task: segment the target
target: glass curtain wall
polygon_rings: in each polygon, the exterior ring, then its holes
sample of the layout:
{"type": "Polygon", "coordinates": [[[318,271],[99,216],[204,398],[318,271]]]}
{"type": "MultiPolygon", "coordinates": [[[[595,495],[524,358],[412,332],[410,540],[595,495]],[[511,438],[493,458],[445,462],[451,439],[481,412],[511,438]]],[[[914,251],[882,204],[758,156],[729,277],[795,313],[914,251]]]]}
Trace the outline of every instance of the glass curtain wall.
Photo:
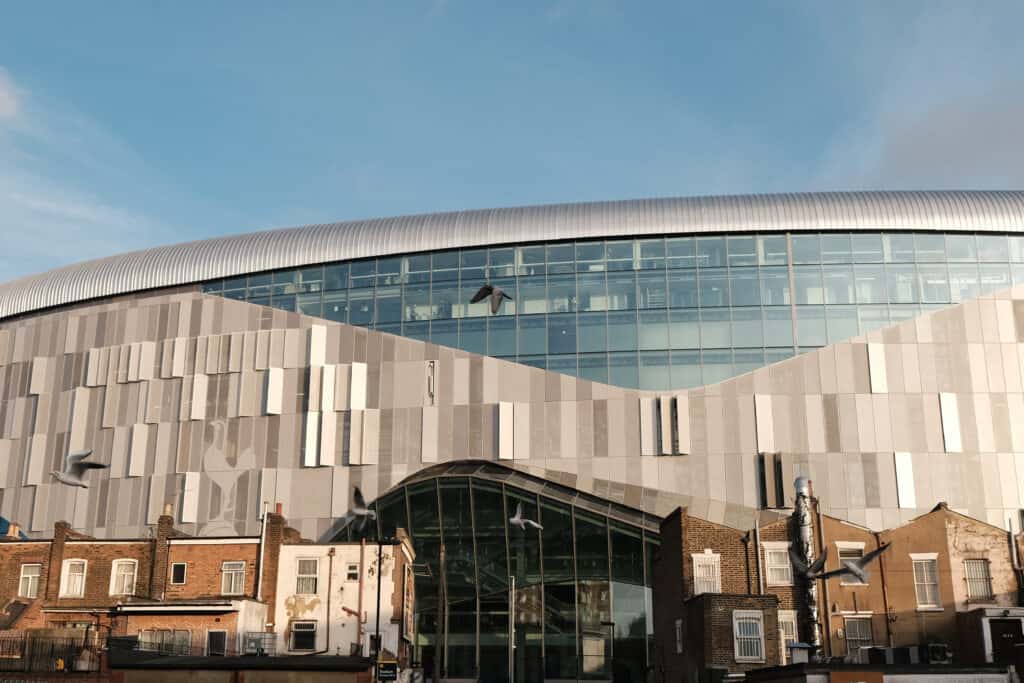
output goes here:
{"type": "Polygon", "coordinates": [[[652,390],[683,388],[716,382],[793,355],[914,317],[920,313],[1024,282],[1024,235],[939,233],[795,233],[679,236],[660,238],[595,240],[474,249],[386,257],[243,276],[205,283],[207,292],[446,345],[601,382],[652,390]],[[485,282],[499,287],[512,297],[491,316],[488,302],[468,303],[485,282]]]}
{"type": "Polygon", "coordinates": [[[626,682],[646,680],[653,652],[652,565],[658,542],[655,532],[563,501],[506,484],[472,477],[446,476],[401,486],[376,502],[379,529],[368,529],[370,536],[391,537],[400,526],[409,530],[416,553],[416,659],[427,673],[505,683],[547,680],[612,680],[626,682]],[[524,530],[508,522],[518,509],[522,518],[539,522],[543,531],[528,525],[524,530]]]}

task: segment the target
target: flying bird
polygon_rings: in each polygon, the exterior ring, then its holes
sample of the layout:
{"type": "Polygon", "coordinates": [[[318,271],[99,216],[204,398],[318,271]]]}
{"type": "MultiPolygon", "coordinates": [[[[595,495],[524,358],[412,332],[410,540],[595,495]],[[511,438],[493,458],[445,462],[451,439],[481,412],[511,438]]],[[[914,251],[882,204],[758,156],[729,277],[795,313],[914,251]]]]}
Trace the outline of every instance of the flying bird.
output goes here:
{"type": "Polygon", "coordinates": [[[496,287],[485,283],[471,299],[469,303],[478,303],[490,297],[490,309],[492,314],[496,314],[500,309],[503,299],[513,300],[513,298],[503,291],[500,287],[496,287]]]}
{"type": "Polygon", "coordinates": [[[887,543],[859,558],[853,559],[841,560],[841,567],[821,574],[818,578],[827,579],[835,576],[850,575],[854,576],[862,583],[868,583],[870,574],[866,567],[877,557],[891,545],[887,543]]]}
{"type": "Polygon", "coordinates": [[[524,531],[525,531],[527,525],[542,531],[543,527],[535,521],[528,519],[522,517],[522,503],[517,503],[515,515],[508,520],[510,524],[519,528],[524,531]]]}
{"type": "Polygon", "coordinates": [[[52,473],[55,479],[62,483],[72,486],[84,488],[88,488],[88,483],[84,480],[84,476],[87,470],[92,469],[102,469],[109,466],[102,463],[85,461],[86,458],[92,454],[92,450],[86,450],[70,453],[66,457],[63,471],[53,471],[52,473]]]}
{"type": "Polygon", "coordinates": [[[808,567],[799,554],[791,547],[789,550],[790,559],[797,574],[805,579],[812,580],[818,578],[824,566],[827,556],[827,548],[824,548],[822,554],[808,567]]]}
{"type": "Polygon", "coordinates": [[[359,531],[361,531],[366,527],[367,519],[376,520],[376,512],[372,509],[368,508],[362,493],[357,485],[355,488],[353,497],[354,505],[350,513],[360,519],[359,531]]]}

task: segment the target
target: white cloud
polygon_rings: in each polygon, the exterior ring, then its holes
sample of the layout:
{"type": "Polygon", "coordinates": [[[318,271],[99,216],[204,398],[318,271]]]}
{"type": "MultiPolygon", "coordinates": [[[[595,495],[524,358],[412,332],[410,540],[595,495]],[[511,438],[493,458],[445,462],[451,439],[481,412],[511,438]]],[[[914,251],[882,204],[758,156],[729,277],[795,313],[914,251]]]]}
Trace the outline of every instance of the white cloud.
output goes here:
{"type": "Polygon", "coordinates": [[[19,95],[13,81],[5,68],[0,67],[0,119],[14,119],[19,114],[19,95]]]}
{"type": "Polygon", "coordinates": [[[96,123],[62,102],[16,83],[10,72],[0,67],[0,230],[5,246],[0,252],[0,282],[82,260],[100,257],[174,240],[167,237],[168,227],[139,206],[162,188],[154,173],[128,145],[96,123]]]}
{"type": "Polygon", "coordinates": [[[925,4],[927,10],[904,23],[885,16],[865,16],[857,32],[864,39],[856,44],[848,73],[837,76],[850,79],[852,91],[861,93],[865,109],[859,120],[837,137],[826,152],[818,181],[827,188],[857,187],[895,189],[1015,189],[1024,186],[1024,94],[1018,66],[1024,62],[1024,44],[1015,33],[1024,17],[1021,4],[987,5],[984,13],[970,3],[925,4]]]}

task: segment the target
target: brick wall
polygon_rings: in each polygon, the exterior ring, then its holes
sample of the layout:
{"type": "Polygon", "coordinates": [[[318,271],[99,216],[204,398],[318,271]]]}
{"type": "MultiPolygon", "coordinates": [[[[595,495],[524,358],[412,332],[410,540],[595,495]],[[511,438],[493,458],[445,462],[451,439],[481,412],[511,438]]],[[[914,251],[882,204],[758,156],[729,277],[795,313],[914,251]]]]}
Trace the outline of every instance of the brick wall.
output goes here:
{"type": "Polygon", "coordinates": [[[756,596],[752,595],[705,594],[688,601],[686,607],[687,645],[694,650],[689,660],[701,670],[713,667],[726,668],[732,673],[749,671],[758,668],[780,665],[780,646],[778,626],[778,599],[772,595],[756,596]],[[764,645],[764,659],[758,662],[736,662],[733,620],[733,613],[737,610],[756,610],[762,613],[764,645]],[[701,648],[693,647],[700,642],[701,648]]]}
{"type": "MultiPolygon", "coordinates": [[[[48,558],[49,552],[49,542],[0,541],[0,608],[9,601],[18,598],[21,564],[44,564],[48,558]]],[[[45,567],[42,567],[39,595],[42,596],[45,588],[45,567]]]]}
{"type": "Polygon", "coordinates": [[[209,543],[204,539],[197,539],[205,542],[196,543],[190,540],[182,541],[172,541],[169,547],[167,562],[167,580],[165,594],[165,600],[205,599],[222,597],[222,564],[226,561],[246,561],[244,596],[255,596],[255,585],[259,545],[254,543],[232,543],[230,539],[223,539],[214,544],[209,543]],[[184,585],[173,585],[170,580],[171,567],[177,563],[186,563],[186,580],[184,585]]]}
{"type": "Polygon", "coordinates": [[[239,646],[237,613],[215,614],[133,614],[128,616],[125,631],[125,635],[136,635],[145,630],[190,630],[191,645],[194,654],[205,651],[207,632],[211,630],[227,630],[227,646],[229,650],[236,650],[239,646]]]}
{"type": "Polygon", "coordinates": [[[52,564],[50,568],[47,604],[53,604],[61,607],[112,606],[120,602],[129,602],[134,598],[149,598],[153,543],[149,541],[125,542],[71,540],[62,543],[63,552],[58,562],[56,554],[51,554],[52,564]],[[72,559],[86,560],[85,592],[82,598],[61,597],[59,593],[62,563],[72,559]],[[137,563],[134,595],[110,595],[111,574],[114,562],[121,559],[133,560],[137,563]]]}

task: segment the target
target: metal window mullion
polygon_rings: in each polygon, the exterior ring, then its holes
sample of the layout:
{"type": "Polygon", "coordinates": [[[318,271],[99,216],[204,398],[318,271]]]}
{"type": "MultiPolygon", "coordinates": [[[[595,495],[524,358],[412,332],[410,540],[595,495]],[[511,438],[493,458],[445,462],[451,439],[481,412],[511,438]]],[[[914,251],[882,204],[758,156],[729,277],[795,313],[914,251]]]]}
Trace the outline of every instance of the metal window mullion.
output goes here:
{"type": "MultiPolygon", "coordinates": [[[[544,553],[543,532],[540,530],[539,557],[539,570],[541,582],[540,589],[541,619],[541,649],[542,667],[546,670],[546,601],[544,559],[544,553]]],[[[538,521],[543,525],[541,506],[541,496],[536,492],[534,495],[538,521]]]]}
{"type": "MultiPolygon", "coordinates": [[[[475,618],[475,655],[474,668],[478,675],[480,671],[480,614],[479,561],[475,523],[475,497],[472,475],[467,480],[467,487],[469,494],[471,531],[472,537],[474,572],[475,618]]],[[[461,260],[460,262],[460,278],[461,276],[461,260]]]]}
{"type": "Polygon", "coordinates": [[[569,506],[571,533],[572,563],[574,595],[575,619],[574,629],[576,660],[576,674],[579,678],[582,661],[580,615],[579,595],[578,558],[575,514],[576,510],[574,505],[570,504],[569,506]]]}
{"type": "Polygon", "coordinates": [[[795,278],[792,243],[792,233],[786,232],[786,239],[787,263],[787,271],[790,293],[791,327],[793,339],[793,350],[795,356],[798,352],[799,346],[797,316],[795,278]]]}
{"type": "MultiPolygon", "coordinates": [[[[609,664],[613,664],[615,654],[614,650],[615,636],[615,611],[614,607],[615,603],[613,575],[612,574],[612,549],[610,521],[606,513],[603,518],[605,523],[606,539],[607,575],[609,599],[609,622],[611,622],[609,638],[609,664]]],[[[641,545],[643,540],[641,533],[641,545]]]]}

